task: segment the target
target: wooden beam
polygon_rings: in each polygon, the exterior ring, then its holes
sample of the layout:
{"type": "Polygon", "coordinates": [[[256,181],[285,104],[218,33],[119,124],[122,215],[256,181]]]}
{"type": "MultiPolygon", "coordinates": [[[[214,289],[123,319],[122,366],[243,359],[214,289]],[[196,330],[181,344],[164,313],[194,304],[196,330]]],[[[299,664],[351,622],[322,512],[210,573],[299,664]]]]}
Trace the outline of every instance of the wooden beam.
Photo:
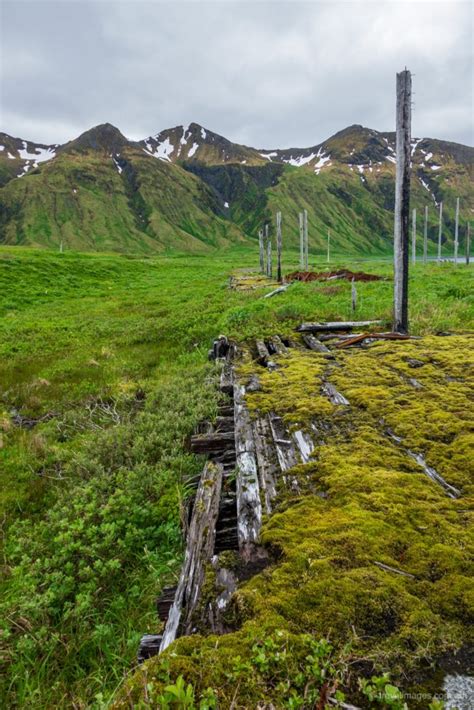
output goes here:
{"type": "Polygon", "coordinates": [[[305,266],[304,251],[304,226],[303,222],[304,222],[303,214],[301,211],[299,214],[299,223],[300,245],[300,270],[304,270],[305,266]]]}
{"type": "Polygon", "coordinates": [[[412,263],[416,265],[416,208],[414,208],[412,214],[412,263]]]}
{"type": "Polygon", "coordinates": [[[263,229],[260,229],[258,234],[259,236],[259,255],[260,273],[264,273],[265,268],[264,267],[264,236],[263,229]]]}
{"type": "Polygon", "coordinates": [[[408,332],[408,257],[409,225],[410,173],[411,111],[411,74],[407,69],[397,74],[396,85],[396,152],[397,156],[396,173],[394,232],[394,316],[393,331],[404,333],[408,332]]]}
{"type": "Polygon", "coordinates": [[[282,282],[281,257],[282,259],[282,240],[281,217],[281,211],[276,212],[276,230],[277,252],[277,281],[282,282]]]}
{"type": "Polygon", "coordinates": [[[459,197],[456,200],[456,206],[455,227],[454,250],[454,261],[457,265],[458,250],[459,244],[459,204],[460,202],[459,197]]]}
{"type": "Polygon", "coordinates": [[[428,207],[426,204],[424,212],[424,216],[423,249],[423,263],[426,264],[427,262],[428,235],[428,207]]]}
{"type": "Polygon", "coordinates": [[[372,320],[370,321],[343,321],[319,323],[320,322],[306,322],[301,324],[297,329],[298,332],[321,332],[330,331],[351,330],[354,328],[362,328],[374,325],[380,325],[384,322],[380,320],[372,320]]]}
{"type": "Polygon", "coordinates": [[[308,270],[309,266],[309,261],[308,230],[308,214],[306,208],[303,213],[304,217],[304,251],[305,269],[308,270]]]}
{"type": "Polygon", "coordinates": [[[469,265],[470,261],[470,222],[468,222],[466,232],[466,265],[469,265]]]}
{"type": "Polygon", "coordinates": [[[438,262],[441,261],[442,239],[442,223],[443,207],[443,203],[441,200],[439,207],[439,217],[438,240],[438,251],[437,256],[438,262]]]}

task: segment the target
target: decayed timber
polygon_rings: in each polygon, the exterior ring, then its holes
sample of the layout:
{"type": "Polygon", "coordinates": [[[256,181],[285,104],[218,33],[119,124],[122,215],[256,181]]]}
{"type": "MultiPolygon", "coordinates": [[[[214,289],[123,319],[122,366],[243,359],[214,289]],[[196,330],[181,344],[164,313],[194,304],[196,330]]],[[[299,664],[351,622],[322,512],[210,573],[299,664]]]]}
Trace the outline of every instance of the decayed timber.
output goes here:
{"type": "Polygon", "coordinates": [[[162,640],[162,635],[146,634],[141,638],[137,655],[137,659],[138,663],[141,663],[149,658],[158,654],[162,640]]]}
{"type": "Polygon", "coordinates": [[[174,640],[179,632],[186,634],[191,633],[193,616],[196,609],[202,584],[204,580],[206,564],[212,556],[214,549],[216,520],[218,515],[223,473],[223,465],[208,462],[204,469],[196,496],[191,523],[189,529],[184,560],[178,585],[160,646],[160,653],[174,640]]]}
{"type": "Polygon", "coordinates": [[[301,324],[297,329],[298,332],[318,332],[347,330],[351,330],[354,328],[359,328],[368,327],[374,325],[381,325],[383,321],[377,320],[372,320],[370,321],[348,321],[326,322],[321,323],[317,322],[306,322],[301,324]]]}
{"type": "Polygon", "coordinates": [[[284,285],[274,290],[267,294],[265,294],[264,298],[269,298],[284,292],[291,286],[292,282],[289,283],[284,285]]]}
{"type": "Polygon", "coordinates": [[[267,366],[270,361],[270,354],[266,345],[263,340],[255,340],[255,344],[258,356],[258,359],[261,365],[267,366]]]}
{"type": "Polygon", "coordinates": [[[385,564],[377,561],[373,561],[373,564],[385,571],[394,573],[410,578],[415,578],[413,574],[403,571],[385,564]]]}
{"type": "Polygon", "coordinates": [[[321,388],[322,393],[326,395],[333,404],[338,405],[349,405],[349,401],[329,382],[324,382],[321,388]]]}
{"type": "Polygon", "coordinates": [[[307,347],[311,350],[317,352],[326,354],[330,352],[329,348],[322,343],[316,338],[310,334],[303,334],[302,338],[307,347]]]}
{"type": "Polygon", "coordinates": [[[394,221],[394,307],[393,330],[402,333],[408,332],[408,275],[409,253],[409,216],[411,157],[410,153],[411,145],[411,95],[412,87],[411,74],[407,69],[397,74],[396,84],[396,175],[394,221]]]}
{"type": "Polygon", "coordinates": [[[287,354],[288,350],[278,335],[274,335],[268,339],[268,346],[270,354],[276,354],[280,355],[287,354]]]}
{"type": "Polygon", "coordinates": [[[234,439],[233,432],[225,431],[218,432],[214,431],[207,434],[199,434],[191,436],[191,451],[196,454],[203,453],[214,453],[223,451],[233,446],[234,439]]]}
{"type": "Polygon", "coordinates": [[[253,421],[253,430],[255,449],[260,487],[263,494],[263,503],[267,514],[271,512],[272,508],[272,502],[276,496],[276,485],[278,470],[278,464],[276,450],[273,441],[272,434],[268,420],[265,418],[259,418],[253,421]]]}
{"type": "Polygon", "coordinates": [[[262,520],[262,510],[258,478],[256,454],[250,417],[245,404],[245,387],[236,381],[234,389],[235,448],[236,452],[237,473],[236,477],[238,530],[239,548],[242,556],[247,559],[252,555],[259,536],[262,520]]]}

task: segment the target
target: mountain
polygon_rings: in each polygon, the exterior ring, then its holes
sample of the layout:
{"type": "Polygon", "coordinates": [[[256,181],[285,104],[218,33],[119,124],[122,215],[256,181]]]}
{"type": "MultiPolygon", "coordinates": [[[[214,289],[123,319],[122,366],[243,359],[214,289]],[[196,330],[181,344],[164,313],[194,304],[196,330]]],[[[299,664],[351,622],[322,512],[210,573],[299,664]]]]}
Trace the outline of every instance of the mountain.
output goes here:
{"type": "Polygon", "coordinates": [[[40,163],[50,160],[55,157],[58,145],[50,145],[40,144],[12,137],[5,133],[0,132],[0,188],[12,179],[18,177],[25,175],[29,170],[36,167],[40,163]]]}
{"type": "Polygon", "coordinates": [[[191,123],[187,126],[180,126],[162,131],[155,136],[151,136],[140,143],[144,150],[155,157],[174,163],[182,163],[186,161],[198,162],[212,165],[236,163],[252,165],[261,165],[265,163],[265,158],[258,153],[255,149],[234,143],[196,123],[191,123]]]}
{"type": "MultiPolygon", "coordinates": [[[[282,210],[285,245],[297,247],[299,241],[298,212],[307,209],[311,249],[323,252],[329,228],[335,252],[385,253],[392,247],[395,170],[395,135],[354,124],[310,148],[258,149],[234,143],[196,123],[163,131],[140,142],[130,141],[110,123],[97,126],[64,145],[47,146],[0,134],[0,177],[5,185],[0,188],[0,243],[56,246],[62,241],[68,248],[150,252],[171,249],[192,251],[225,246],[255,237],[265,220],[273,225],[275,211],[282,210]]],[[[464,233],[472,191],[473,148],[430,138],[412,139],[412,206],[418,209],[418,232],[421,236],[424,207],[428,205],[428,231],[430,250],[434,251],[438,233],[437,214],[439,203],[443,200],[443,243],[449,245],[453,241],[456,197],[461,199],[461,240],[464,233]]]]}
{"type": "Polygon", "coordinates": [[[0,190],[0,241],[7,244],[26,244],[57,247],[61,241],[69,248],[84,250],[105,250],[149,252],[171,248],[193,251],[226,245],[243,239],[242,234],[236,226],[224,218],[222,208],[212,190],[203,182],[179,166],[168,164],[149,155],[139,145],[129,141],[113,125],[104,124],[84,133],[75,140],[58,147],[54,159],[36,165],[23,177],[12,180],[0,190]]]}

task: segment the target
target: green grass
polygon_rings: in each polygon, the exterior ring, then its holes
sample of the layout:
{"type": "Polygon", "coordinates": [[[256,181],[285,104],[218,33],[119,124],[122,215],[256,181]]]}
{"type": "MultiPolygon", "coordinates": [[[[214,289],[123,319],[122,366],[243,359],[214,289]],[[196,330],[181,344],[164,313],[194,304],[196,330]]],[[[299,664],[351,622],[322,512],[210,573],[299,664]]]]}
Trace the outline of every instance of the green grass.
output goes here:
{"type": "MultiPolygon", "coordinates": [[[[251,268],[258,262],[255,250],[242,248],[209,256],[130,257],[107,254],[59,253],[20,248],[1,248],[0,253],[0,509],[5,537],[3,545],[5,576],[2,584],[3,654],[7,669],[3,689],[4,705],[36,708],[90,705],[99,691],[108,697],[132,664],[140,634],[157,629],[154,600],[160,588],[177,574],[181,554],[180,509],[188,477],[200,469],[200,460],[186,452],[186,440],[199,419],[213,416],[217,398],[206,350],[221,331],[241,341],[259,335],[290,332],[301,320],[345,318],[350,315],[350,286],[347,282],[294,284],[283,295],[263,300],[264,291],[242,292],[228,291],[228,276],[234,268],[251,268]],[[48,416],[29,431],[12,424],[14,411],[30,419],[48,416]]],[[[472,329],[474,318],[472,269],[447,264],[416,265],[411,274],[411,318],[414,333],[472,329]]],[[[359,317],[390,319],[393,282],[358,283],[359,317]]],[[[338,255],[335,262],[391,277],[391,264],[374,260],[356,264],[338,255]]],[[[297,267],[297,254],[287,253],[284,262],[287,272],[297,267]]],[[[322,259],[311,257],[318,269],[326,267],[322,259]]]]}

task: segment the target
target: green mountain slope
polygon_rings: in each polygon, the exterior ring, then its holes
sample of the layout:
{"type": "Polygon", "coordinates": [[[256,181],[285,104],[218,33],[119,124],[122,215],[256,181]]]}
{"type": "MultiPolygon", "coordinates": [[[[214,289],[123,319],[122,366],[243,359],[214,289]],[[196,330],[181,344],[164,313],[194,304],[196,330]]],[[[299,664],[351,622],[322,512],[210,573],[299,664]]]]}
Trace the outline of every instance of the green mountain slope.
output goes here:
{"type": "MultiPolygon", "coordinates": [[[[94,128],[63,146],[43,146],[0,134],[0,183],[9,181],[0,190],[0,243],[57,247],[60,243],[76,249],[145,252],[169,249],[191,251],[223,246],[249,238],[256,239],[263,222],[273,225],[276,211],[282,210],[285,246],[298,248],[298,212],[308,210],[310,250],[324,252],[329,228],[334,252],[389,253],[392,244],[395,171],[395,136],[354,124],[311,148],[262,150],[236,144],[195,123],[166,130],[141,142],[131,142],[109,123],[94,128]]],[[[442,242],[445,255],[452,254],[456,199],[460,198],[460,245],[463,250],[467,221],[471,215],[473,148],[428,138],[412,140],[412,207],[417,208],[419,248],[421,252],[424,209],[428,207],[429,253],[436,253],[439,204],[443,202],[442,242]]]]}
{"type": "Polygon", "coordinates": [[[36,168],[23,178],[12,181],[0,191],[0,242],[7,244],[25,244],[57,247],[62,241],[65,247],[84,250],[103,250],[148,252],[170,248],[195,251],[228,244],[243,239],[240,230],[221,216],[221,209],[212,192],[203,182],[178,166],[169,165],[146,154],[138,145],[131,143],[116,129],[107,124],[87,132],[74,141],[60,148],[55,159],[36,168]]]}

